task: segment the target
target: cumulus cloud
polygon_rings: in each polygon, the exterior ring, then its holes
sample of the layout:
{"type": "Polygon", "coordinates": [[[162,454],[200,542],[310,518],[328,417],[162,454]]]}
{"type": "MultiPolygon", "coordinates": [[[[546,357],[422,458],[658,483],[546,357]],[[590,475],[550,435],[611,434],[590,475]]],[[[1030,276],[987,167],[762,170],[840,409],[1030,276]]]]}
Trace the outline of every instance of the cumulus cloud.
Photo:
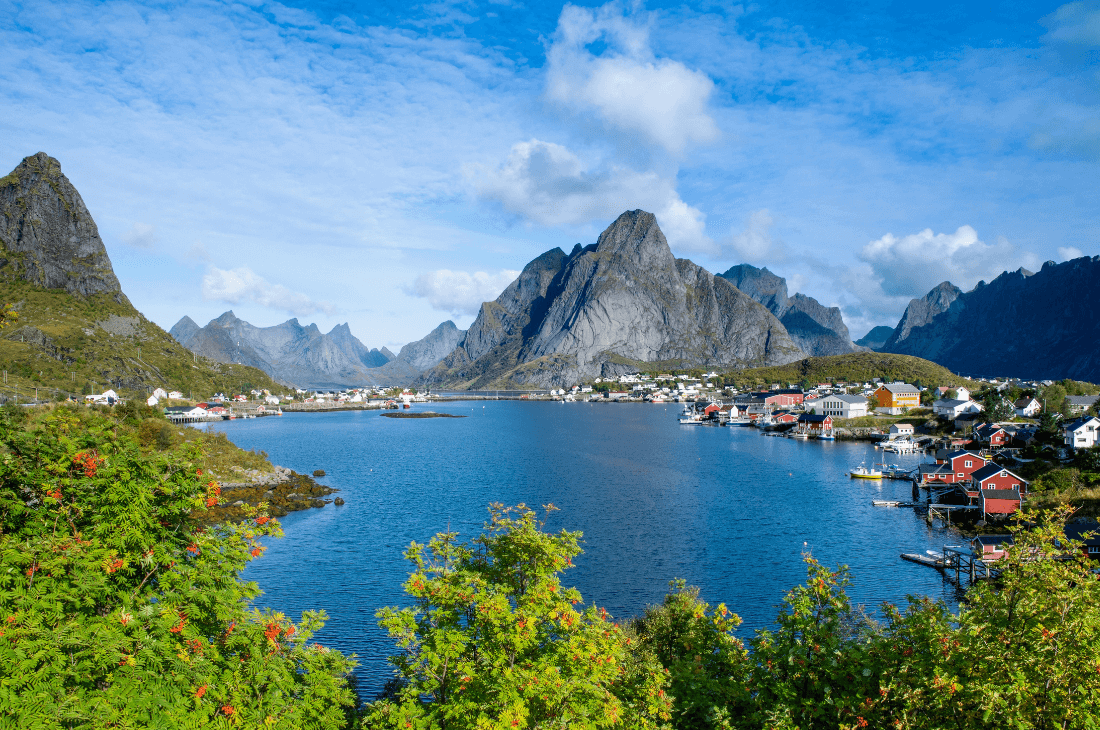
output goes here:
{"type": "Polygon", "coordinates": [[[1100,46],[1100,7],[1094,2],[1072,2],[1061,6],[1052,13],[1041,20],[1048,30],[1045,40],[1066,43],[1088,47],[1100,46]]]}
{"type": "Polygon", "coordinates": [[[1082,251],[1075,247],[1058,247],[1057,251],[1059,256],[1062,261],[1067,261],[1081,257],[1084,255],[1082,251]]]}
{"type": "Polygon", "coordinates": [[[677,61],[655,58],[649,45],[649,22],[639,22],[624,13],[618,3],[610,3],[596,10],[568,5],[562,10],[554,40],[547,53],[548,67],[546,94],[549,99],[581,114],[593,113],[608,126],[633,135],[639,135],[675,155],[681,154],[689,145],[713,141],[720,135],[707,107],[714,85],[709,77],[677,61]],[[588,49],[595,43],[602,43],[604,50],[598,56],[588,49]]]}
{"type": "Polygon", "coordinates": [[[293,291],[282,285],[269,282],[246,267],[226,270],[210,266],[203,277],[202,284],[202,293],[205,300],[212,301],[220,301],[235,305],[244,302],[250,302],[273,309],[285,311],[298,316],[305,316],[318,312],[331,313],[335,310],[330,304],[314,300],[302,293],[293,291]]]}
{"type": "Polygon", "coordinates": [[[964,224],[953,233],[935,233],[930,229],[900,237],[888,233],[881,238],[865,245],[858,255],[860,259],[870,265],[884,292],[896,296],[922,296],[945,279],[965,290],[972,288],[980,279],[991,280],[1005,270],[1027,264],[1034,266],[1032,259],[1019,253],[1012,244],[1002,238],[991,244],[981,242],[975,229],[964,224]]]}
{"type": "Polygon", "coordinates": [[[774,220],[768,209],[761,209],[751,213],[746,222],[745,229],[741,232],[732,236],[724,242],[724,248],[730,249],[733,257],[743,262],[755,262],[763,260],[774,261],[780,244],[773,238],[771,231],[774,220]]]}
{"type": "Polygon", "coordinates": [[[653,212],[671,245],[682,249],[707,251],[714,248],[714,242],[705,234],[705,214],[681,200],[673,181],[652,171],[640,172],[619,165],[607,164],[590,170],[577,155],[562,145],[533,139],[513,146],[506,161],[497,169],[475,171],[474,184],[480,197],[498,202],[508,211],[540,224],[551,226],[584,224],[595,220],[610,221],[626,210],[641,208],[653,212]]]}
{"type": "Polygon", "coordinates": [[[159,239],[155,227],[151,225],[139,222],[135,222],[127,232],[123,236],[123,242],[131,247],[145,249],[151,249],[159,239]]]}
{"type": "Polygon", "coordinates": [[[480,271],[472,273],[442,269],[418,275],[410,287],[406,287],[406,292],[417,297],[425,298],[434,309],[455,314],[476,314],[483,302],[495,299],[521,272],[512,270],[504,270],[494,273],[489,273],[480,271]]]}

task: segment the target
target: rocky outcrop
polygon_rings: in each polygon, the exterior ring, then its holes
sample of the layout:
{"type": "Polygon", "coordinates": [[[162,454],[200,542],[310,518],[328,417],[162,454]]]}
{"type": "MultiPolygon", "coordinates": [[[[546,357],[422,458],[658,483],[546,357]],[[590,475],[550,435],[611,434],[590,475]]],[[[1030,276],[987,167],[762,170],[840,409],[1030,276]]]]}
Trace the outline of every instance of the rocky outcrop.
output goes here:
{"type": "Polygon", "coordinates": [[[58,289],[83,297],[103,292],[113,295],[120,304],[125,299],[96,225],[78,192],[61,171],[60,163],[43,152],[25,158],[9,175],[0,179],[0,277],[23,279],[43,289],[58,289]]]}
{"type": "Polygon", "coordinates": [[[965,375],[1016,377],[1030,379],[1070,378],[1100,383],[1100,319],[1096,315],[1096,302],[1100,296],[1100,256],[1079,258],[1059,264],[1048,262],[1035,274],[1022,269],[1003,273],[988,284],[981,282],[971,291],[964,293],[946,281],[921,300],[913,301],[883,351],[917,355],[965,375]]]}
{"type": "Polygon", "coordinates": [[[876,326],[863,337],[855,341],[855,344],[876,351],[882,348],[885,343],[894,332],[894,328],[887,326],[876,326]]]}
{"type": "Polygon", "coordinates": [[[816,299],[797,293],[789,297],[785,279],[776,275],[766,268],[759,268],[746,264],[739,264],[718,275],[732,283],[740,290],[767,308],[781,321],[795,343],[808,354],[816,356],[846,354],[860,349],[851,339],[838,307],[824,307],[816,299]]]}
{"type": "Polygon", "coordinates": [[[912,299],[894,331],[882,347],[885,352],[896,352],[901,343],[908,338],[912,330],[927,325],[938,315],[947,311],[955,300],[964,293],[963,291],[946,280],[934,288],[923,299],[912,299]]]}
{"type": "Polygon", "coordinates": [[[653,215],[642,211],[625,212],[589,247],[576,246],[568,256],[554,248],[528,264],[517,279],[493,302],[486,302],[458,347],[422,379],[425,384],[473,389],[503,385],[546,387],[637,369],[647,363],[662,366],[739,367],[787,363],[804,356],[775,316],[724,279],[717,278],[688,260],[675,259],[653,215]]]}

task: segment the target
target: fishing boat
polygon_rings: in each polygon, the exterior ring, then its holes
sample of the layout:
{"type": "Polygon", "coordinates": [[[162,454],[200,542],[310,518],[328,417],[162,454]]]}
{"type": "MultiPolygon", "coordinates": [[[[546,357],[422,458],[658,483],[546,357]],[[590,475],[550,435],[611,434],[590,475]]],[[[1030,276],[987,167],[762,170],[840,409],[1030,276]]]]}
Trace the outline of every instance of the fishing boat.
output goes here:
{"type": "Polygon", "coordinates": [[[850,477],[854,479],[881,479],[883,475],[881,470],[866,467],[863,463],[860,466],[855,468],[850,471],[850,477]]]}
{"type": "Polygon", "coordinates": [[[685,425],[698,425],[702,423],[703,419],[702,415],[695,412],[693,408],[686,405],[680,415],[679,422],[685,425]]]}

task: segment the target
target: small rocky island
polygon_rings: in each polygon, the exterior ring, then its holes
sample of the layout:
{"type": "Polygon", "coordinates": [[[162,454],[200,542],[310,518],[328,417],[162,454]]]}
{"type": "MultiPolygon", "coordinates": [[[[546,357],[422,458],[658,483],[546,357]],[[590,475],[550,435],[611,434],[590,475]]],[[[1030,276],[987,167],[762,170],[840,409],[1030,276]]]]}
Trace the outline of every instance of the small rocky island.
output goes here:
{"type": "Polygon", "coordinates": [[[324,498],[340,490],[322,485],[308,475],[299,474],[285,467],[277,466],[269,473],[234,466],[232,479],[240,479],[240,481],[219,480],[221,491],[218,505],[207,509],[200,519],[207,524],[241,521],[247,506],[255,506],[262,502],[268,503],[268,514],[277,517],[285,516],[288,512],[323,506],[333,501],[324,498]]]}
{"type": "Polygon", "coordinates": [[[382,417],[393,418],[464,418],[467,416],[463,415],[426,411],[419,411],[417,412],[387,412],[380,414],[382,417]]]}

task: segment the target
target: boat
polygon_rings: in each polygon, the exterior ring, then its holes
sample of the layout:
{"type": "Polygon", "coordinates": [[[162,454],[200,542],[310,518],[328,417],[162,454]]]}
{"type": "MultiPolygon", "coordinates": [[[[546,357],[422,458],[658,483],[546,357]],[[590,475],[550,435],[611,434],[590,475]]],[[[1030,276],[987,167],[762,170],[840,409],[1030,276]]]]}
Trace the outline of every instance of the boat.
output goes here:
{"type": "Polygon", "coordinates": [[[882,479],[882,471],[871,468],[867,468],[863,463],[860,466],[855,468],[850,471],[850,477],[856,479],[882,479]]]}
{"type": "Polygon", "coordinates": [[[702,423],[703,417],[695,412],[694,409],[686,405],[680,415],[679,422],[685,425],[698,425],[702,423]]]}
{"type": "Polygon", "coordinates": [[[801,432],[793,432],[786,434],[788,438],[797,439],[807,439],[809,438],[808,434],[801,432]]]}

